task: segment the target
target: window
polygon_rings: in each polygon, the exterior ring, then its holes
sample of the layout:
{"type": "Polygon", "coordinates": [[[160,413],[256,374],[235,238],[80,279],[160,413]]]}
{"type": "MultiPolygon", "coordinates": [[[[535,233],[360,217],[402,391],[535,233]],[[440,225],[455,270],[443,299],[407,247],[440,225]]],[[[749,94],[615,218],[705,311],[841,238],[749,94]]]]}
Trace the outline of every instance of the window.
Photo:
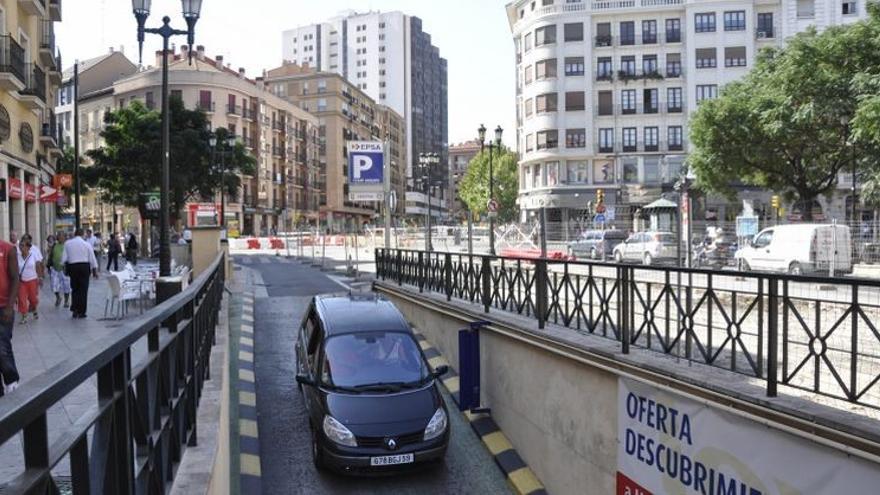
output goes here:
{"type": "Polygon", "coordinates": [[[596,47],[606,47],[612,45],[611,24],[609,23],[598,23],[596,26],[596,47]]]}
{"type": "Polygon", "coordinates": [[[677,18],[673,19],[666,19],[665,23],[666,35],[666,43],[677,43],[681,41],[681,23],[680,19],[677,18]]]}
{"type": "Polygon", "coordinates": [[[644,113],[658,113],[659,109],[659,90],[655,88],[653,89],[643,89],[643,108],[644,113]]]}
{"type": "Polygon", "coordinates": [[[535,66],[535,79],[539,80],[557,77],[557,59],[548,59],[541,61],[537,62],[535,66]]]}
{"type": "Polygon", "coordinates": [[[717,98],[717,85],[711,84],[709,85],[697,85],[696,90],[696,98],[697,104],[704,100],[717,98]]]}
{"type": "Polygon", "coordinates": [[[667,111],[671,113],[681,113],[683,110],[683,95],[682,88],[678,87],[674,87],[672,88],[667,88],[667,111]]]}
{"type": "Polygon", "coordinates": [[[534,111],[534,103],[533,99],[529,98],[530,99],[526,99],[524,104],[525,106],[525,113],[526,117],[531,117],[534,111]]]}
{"type": "Polygon", "coordinates": [[[339,335],[328,338],[324,347],[321,377],[321,384],[326,386],[353,387],[368,385],[374,381],[379,383],[400,380],[404,382],[420,382],[429,377],[429,370],[425,364],[415,340],[408,334],[401,332],[383,332],[375,332],[339,335]],[[357,356],[361,364],[372,372],[368,375],[356,372],[356,368],[349,366],[350,359],[353,355],[357,356]]]}
{"type": "MultiPolygon", "coordinates": [[[[155,109],[154,93],[150,91],[148,91],[145,95],[145,105],[147,109],[155,109]]],[[[234,98],[234,95],[230,95],[230,96],[234,98]]],[[[233,108],[234,106],[234,99],[233,101],[233,108]]]]}
{"type": "Polygon", "coordinates": [[[658,70],[657,55],[644,55],[642,59],[643,65],[643,73],[646,75],[659,74],[658,70]]]}
{"type": "Polygon", "coordinates": [[[527,33],[524,37],[524,48],[525,52],[529,52],[532,48],[532,35],[531,33],[527,33]]]}
{"type": "Polygon", "coordinates": [[[535,144],[534,137],[536,137],[532,134],[527,134],[526,137],[525,142],[526,140],[525,149],[526,147],[526,152],[532,152],[534,149],[535,144]]]}
{"type": "Polygon", "coordinates": [[[626,90],[621,90],[621,110],[623,114],[636,114],[636,89],[628,89],[626,90]]]}
{"type": "Polygon", "coordinates": [[[171,99],[178,99],[182,100],[182,90],[171,90],[171,99]]]}
{"type": "Polygon", "coordinates": [[[565,65],[565,76],[580,76],[584,75],[584,57],[567,57],[564,59],[565,65]]]}
{"type": "Polygon", "coordinates": [[[774,38],[773,13],[759,13],[757,16],[757,39],[768,38],[774,38]]]}
{"type": "Polygon", "coordinates": [[[681,126],[671,126],[667,128],[668,137],[667,135],[668,146],[669,151],[681,151],[683,148],[683,131],[681,126]]]}
{"type": "Polygon", "coordinates": [[[599,57],[597,61],[597,80],[612,80],[613,76],[613,63],[611,57],[599,57]]]}
{"type": "Polygon", "coordinates": [[[797,0],[797,7],[796,9],[798,18],[815,18],[815,0],[797,0]]]}
{"type": "Polygon", "coordinates": [[[624,152],[631,152],[637,150],[637,128],[622,128],[622,144],[624,152]]]}
{"type": "Polygon", "coordinates": [[[593,161],[593,183],[598,184],[613,183],[615,179],[615,172],[613,162],[606,160],[597,159],[593,161]]]}
{"type": "Polygon", "coordinates": [[[547,162],[545,165],[545,170],[547,175],[546,180],[546,186],[550,187],[555,186],[559,184],[559,162],[554,161],[552,162],[547,162]]]}
{"type": "Polygon", "coordinates": [[[524,72],[524,80],[526,85],[531,84],[533,79],[533,74],[532,67],[533,66],[529,65],[525,67],[524,72]]]}
{"type": "Polygon", "coordinates": [[[556,25],[548,25],[535,30],[535,47],[544,45],[556,43],[556,25]]]}
{"type": "Polygon", "coordinates": [[[543,187],[543,178],[541,164],[534,164],[532,167],[532,187],[535,188],[543,187]]]}
{"type": "Polygon", "coordinates": [[[857,2],[853,1],[844,1],[842,5],[842,15],[853,15],[857,14],[857,2]]]}
{"type": "Polygon", "coordinates": [[[644,151],[659,151],[659,127],[644,127],[644,151]]]}
{"type": "Polygon", "coordinates": [[[728,11],[723,13],[724,21],[724,31],[742,31],[746,29],[746,16],[745,11],[728,11]]]}
{"type": "Polygon", "coordinates": [[[747,65],[746,56],[746,47],[725,47],[725,67],[744,67],[747,65]]]}
{"type": "Polygon", "coordinates": [[[564,25],[564,36],[566,42],[575,41],[583,41],[584,37],[584,28],[583,23],[572,23],[564,25]]]}
{"type": "Polygon", "coordinates": [[[613,115],[613,95],[612,91],[600,91],[598,94],[598,115],[602,116],[607,115],[613,115]]]}
{"type": "Polygon", "coordinates": [[[666,56],[666,78],[674,78],[681,77],[682,70],[681,59],[681,55],[677,53],[668,53],[666,56]]]}
{"type": "Polygon", "coordinates": [[[636,61],[635,56],[622,56],[621,59],[620,71],[626,75],[631,76],[636,76],[636,61]]]}
{"type": "Polygon", "coordinates": [[[536,112],[538,114],[550,112],[554,112],[558,110],[558,97],[557,93],[547,93],[549,94],[538,95],[535,100],[536,112]]]}
{"type": "MultiPolygon", "coordinates": [[[[634,183],[638,182],[638,161],[633,158],[628,159],[624,159],[622,164],[623,174],[623,181],[626,183],[634,183]]],[[[648,234],[643,234],[640,236],[642,240],[637,242],[647,242],[648,234]]],[[[635,128],[631,130],[635,133],[635,128]]]]}
{"type": "Polygon", "coordinates": [[[580,111],[585,110],[585,93],[582,91],[577,91],[573,92],[565,92],[565,99],[566,111],[580,111]]]}
{"type": "Polygon", "coordinates": [[[326,111],[327,109],[327,100],[324,98],[320,98],[317,103],[317,111],[326,111]]]}
{"type": "Polygon", "coordinates": [[[577,161],[566,161],[567,177],[567,183],[572,184],[584,184],[588,183],[588,162],[579,160],[577,161]]]}
{"type": "Polygon", "coordinates": [[[620,45],[635,45],[635,23],[631,21],[620,22],[620,45]]]}
{"type": "Polygon", "coordinates": [[[653,44],[657,43],[657,20],[646,20],[642,22],[642,44],[653,44]]]}
{"type": "Polygon", "coordinates": [[[537,134],[537,150],[548,149],[553,149],[558,148],[558,131],[554,129],[555,130],[551,130],[539,131],[537,134]]]}
{"type": "Polygon", "coordinates": [[[716,22],[715,13],[696,13],[695,16],[695,32],[700,33],[711,32],[715,32],[716,28],[716,22]]]}
{"type": "Polygon", "coordinates": [[[756,237],[752,244],[752,248],[760,248],[768,246],[771,242],[773,237],[774,231],[770,230],[762,233],[756,237]]]}
{"type": "Polygon", "coordinates": [[[614,130],[613,128],[600,128],[599,131],[599,152],[604,153],[609,153],[613,152],[614,140],[613,136],[614,130]]]}
{"type": "Polygon", "coordinates": [[[586,144],[586,132],[584,128],[578,129],[566,129],[566,148],[585,148],[586,144]]]}
{"type": "Polygon", "coordinates": [[[697,48],[695,56],[697,69],[706,68],[716,68],[716,47],[710,48],[697,48]]]}

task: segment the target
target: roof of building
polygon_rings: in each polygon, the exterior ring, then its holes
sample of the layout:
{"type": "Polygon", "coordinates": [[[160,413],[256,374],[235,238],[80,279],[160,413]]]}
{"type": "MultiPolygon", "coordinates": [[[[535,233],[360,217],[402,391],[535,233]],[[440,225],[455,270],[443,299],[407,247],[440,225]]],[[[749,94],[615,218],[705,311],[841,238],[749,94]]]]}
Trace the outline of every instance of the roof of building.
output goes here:
{"type": "MultiPolygon", "coordinates": [[[[111,51],[99,56],[84,60],[78,61],[79,69],[79,74],[81,75],[85,72],[95,67],[105,60],[115,56],[121,56],[127,58],[122,51],[111,51]]],[[[71,66],[63,71],[62,78],[63,80],[67,80],[73,77],[74,70],[74,66],[71,66]]]]}
{"type": "Polygon", "coordinates": [[[388,300],[372,295],[359,295],[331,296],[316,296],[316,308],[324,325],[326,335],[336,335],[346,333],[376,331],[411,331],[410,327],[398,309],[388,300]]]}

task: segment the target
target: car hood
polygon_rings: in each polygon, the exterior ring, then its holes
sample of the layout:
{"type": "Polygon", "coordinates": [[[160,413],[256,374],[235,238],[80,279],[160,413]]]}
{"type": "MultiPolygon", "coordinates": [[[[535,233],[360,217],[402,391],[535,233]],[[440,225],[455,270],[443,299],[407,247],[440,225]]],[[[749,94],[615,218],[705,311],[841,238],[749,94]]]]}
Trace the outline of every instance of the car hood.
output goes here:
{"type": "Polygon", "coordinates": [[[442,400],[433,383],[423,388],[392,394],[352,394],[329,392],[325,398],[326,412],[342,423],[358,436],[382,436],[392,434],[401,434],[424,429],[438,407],[442,406],[442,400]]]}

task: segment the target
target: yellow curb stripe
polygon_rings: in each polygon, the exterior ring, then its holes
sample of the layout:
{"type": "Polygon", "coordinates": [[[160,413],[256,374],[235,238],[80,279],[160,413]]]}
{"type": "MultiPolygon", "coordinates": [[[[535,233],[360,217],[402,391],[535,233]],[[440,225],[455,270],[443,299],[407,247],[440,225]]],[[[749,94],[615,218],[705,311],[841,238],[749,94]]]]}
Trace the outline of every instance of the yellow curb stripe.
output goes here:
{"type": "Polygon", "coordinates": [[[258,429],[257,422],[253,420],[245,419],[240,419],[239,426],[239,431],[241,436],[244,436],[256,438],[258,437],[258,429]]]}
{"type": "Polygon", "coordinates": [[[245,406],[256,407],[256,398],[254,392],[243,391],[239,391],[239,403],[245,406]]]}
{"type": "Polygon", "coordinates": [[[255,376],[253,371],[245,369],[239,369],[239,379],[245,381],[250,382],[254,382],[255,380],[255,376]]]}
{"type": "Polygon", "coordinates": [[[239,353],[239,359],[245,361],[249,362],[253,362],[253,353],[246,351],[240,350],[239,353]]]}
{"type": "Polygon", "coordinates": [[[252,338],[244,336],[240,337],[240,344],[249,346],[253,347],[254,346],[254,342],[252,338]]]}
{"type": "Polygon", "coordinates": [[[458,376],[447,378],[443,380],[443,384],[451,395],[460,391],[460,380],[458,376]]]}
{"type": "Polygon", "coordinates": [[[508,473],[508,478],[516,493],[520,495],[525,495],[537,490],[543,489],[544,487],[531,470],[529,467],[523,467],[511,473],[508,473]]]}
{"type": "Polygon", "coordinates": [[[428,361],[432,368],[436,369],[438,366],[443,365],[447,365],[448,367],[448,363],[447,361],[444,357],[440,356],[436,356],[436,357],[429,359],[428,361]]]}
{"type": "Polygon", "coordinates": [[[431,344],[426,341],[422,340],[424,341],[419,341],[419,345],[423,351],[432,348],[431,344]]]}
{"type": "Polygon", "coordinates": [[[241,326],[241,330],[244,332],[251,333],[253,332],[253,326],[251,325],[242,324],[241,326]]]}
{"type": "Polygon", "coordinates": [[[241,473],[252,476],[261,477],[260,461],[260,457],[252,454],[240,453],[240,459],[241,473]]]}
{"type": "Polygon", "coordinates": [[[512,445],[500,430],[481,437],[482,440],[494,457],[502,452],[513,449],[512,445]]]}

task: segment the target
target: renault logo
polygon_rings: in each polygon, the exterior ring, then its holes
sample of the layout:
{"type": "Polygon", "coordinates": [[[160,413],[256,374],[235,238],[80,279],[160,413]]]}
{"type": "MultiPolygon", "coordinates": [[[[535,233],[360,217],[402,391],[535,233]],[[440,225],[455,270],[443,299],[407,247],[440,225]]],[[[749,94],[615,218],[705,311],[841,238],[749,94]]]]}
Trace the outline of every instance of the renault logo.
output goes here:
{"type": "Polygon", "coordinates": [[[386,440],[386,445],[389,450],[395,450],[397,447],[397,442],[392,438],[390,438],[386,440]]]}

